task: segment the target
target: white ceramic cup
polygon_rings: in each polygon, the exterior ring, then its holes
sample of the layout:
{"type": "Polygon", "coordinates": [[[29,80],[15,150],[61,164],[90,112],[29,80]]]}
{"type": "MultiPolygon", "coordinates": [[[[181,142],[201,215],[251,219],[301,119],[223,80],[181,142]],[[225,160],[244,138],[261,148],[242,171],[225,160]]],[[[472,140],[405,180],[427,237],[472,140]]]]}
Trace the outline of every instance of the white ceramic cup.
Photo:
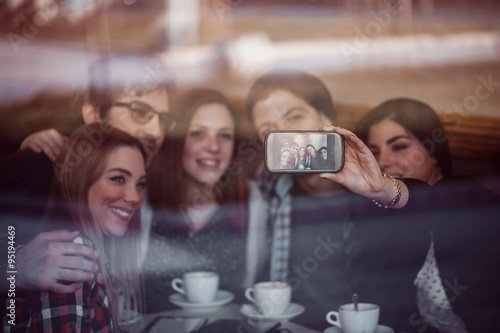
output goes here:
{"type": "Polygon", "coordinates": [[[288,283],[282,282],[262,282],[256,284],[251,288],[247,288],[245,292],[245,297],[249,300],[261,311],[264,316],[278,315],[284,313],[289,307],[291,299],[291,287],[288,283]]]}
{"type": "Polygon", "coordinates": [[[378,323],[380,309],[378,305],[366,303],[358,303],[358,311],[355,310],[354,304],[346,304],[339,307],[338,311],[330,311],[326,316],[326,318],[329,323],[342,329],[343,333],[374,333],[378,323]]]}
{"type": "Polygon", "coordinates": [[[214,300],[219,286],[219,278],[218,273],[206,271],[199,271],[195,272],[189,272],[184,274],[182,279],[178,278],[174,278],[171,283],[173,289],[182,294],[185,295],[189,302],[196,303],[206,303],[214,300]]]}

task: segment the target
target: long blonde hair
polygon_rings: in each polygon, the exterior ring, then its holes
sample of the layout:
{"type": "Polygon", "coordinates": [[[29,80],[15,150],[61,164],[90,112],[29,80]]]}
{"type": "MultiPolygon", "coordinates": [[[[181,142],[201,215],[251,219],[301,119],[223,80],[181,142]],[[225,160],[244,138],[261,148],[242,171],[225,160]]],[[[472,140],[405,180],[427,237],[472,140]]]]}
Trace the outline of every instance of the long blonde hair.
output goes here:
{"type": "Polygon", "coordinates": [[[81,126],[68,139],[54,166],[55,174],[50,206],[46,218],[67,222],[71,221],[78,230],[89,239],[100,254],[98,261],[103,274],[105,288],[109,299],[114,327],[118,329],[118,298],[123,295],[125,309],[141,312],[143,308],[143,291],[141,279],[140,245],[140,211],[136,212],[130,222],[124,237],[110,237],[108,241],[104,242],[102,232],[97,222],[92,216],[88,203],[88,190],[103,174],[111,152],[118,146],[126,146],[138,149],[145,160],[145,151],[139,140],[124,132],[102,123],[81,126]]]}

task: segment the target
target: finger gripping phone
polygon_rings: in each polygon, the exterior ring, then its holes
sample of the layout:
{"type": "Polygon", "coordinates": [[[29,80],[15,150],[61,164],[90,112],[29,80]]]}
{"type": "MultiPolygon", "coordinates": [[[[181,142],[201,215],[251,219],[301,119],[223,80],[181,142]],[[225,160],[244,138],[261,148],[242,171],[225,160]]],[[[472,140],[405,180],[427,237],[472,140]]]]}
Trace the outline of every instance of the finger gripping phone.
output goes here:
{"type": "Polygon", "coordinates": [[[344,140],[343,136],[335,132],[317,131],[271,131],[266,135],[265,142],[265,164],[267,171],[275,173],[321,173],[326,172],[335,173],[341,171],[344,165],[344,140]]]}

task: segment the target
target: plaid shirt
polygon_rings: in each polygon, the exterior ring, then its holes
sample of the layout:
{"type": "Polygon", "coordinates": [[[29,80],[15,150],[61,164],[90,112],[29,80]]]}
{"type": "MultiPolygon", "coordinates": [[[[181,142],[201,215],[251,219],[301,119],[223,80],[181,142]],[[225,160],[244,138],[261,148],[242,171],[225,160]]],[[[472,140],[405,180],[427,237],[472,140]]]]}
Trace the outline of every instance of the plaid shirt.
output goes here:
{"type": "Polygon", "coordinates": [[[289,260],[290,234],[290,228],[292,205],[291,195],[290,191],[293,185],[293,179],[291,175],[287,174],[275,174],[264,172],[259,181],[259,186],[263,196],[269,205],[269,213],[268,230],[267,235],[272,235],[272,249],[271,256],[270,281],[285,281],[286,274],[288,270],[289,260]]]}
{"type": "MultiPolygon", "coordinates": [[[[4,332],[62,332],[66,333],[81,332],[113,332],[113,328],[109,303],[105,291],[102,272],[98,272],[92,282],[80,282],[80,287],[75,293],[61,294],[44,291],[34,291],[18,290],[15,299],[15,325],[9,325],[10,317],[3,317],[4,332]]],[[[73,242],[93,247],[89,239],[82,237],[77,237],[73,242]]]]}

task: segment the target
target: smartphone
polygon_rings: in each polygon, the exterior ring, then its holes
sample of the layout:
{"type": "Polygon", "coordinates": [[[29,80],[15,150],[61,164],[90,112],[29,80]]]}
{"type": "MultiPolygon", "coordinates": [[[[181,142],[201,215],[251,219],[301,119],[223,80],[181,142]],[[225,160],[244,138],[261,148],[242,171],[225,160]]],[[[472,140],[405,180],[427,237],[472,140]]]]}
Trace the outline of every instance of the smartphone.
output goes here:
{"type": "Polygon", "coordinates": [[[265,164],[267,171],[275,173],[319,173],[328,172],[335,173],[341,171],[344,165],[344,140],[343,136],[335,132],[315,131],[271,131],[266,135],[265,142],[265,164]]]}

